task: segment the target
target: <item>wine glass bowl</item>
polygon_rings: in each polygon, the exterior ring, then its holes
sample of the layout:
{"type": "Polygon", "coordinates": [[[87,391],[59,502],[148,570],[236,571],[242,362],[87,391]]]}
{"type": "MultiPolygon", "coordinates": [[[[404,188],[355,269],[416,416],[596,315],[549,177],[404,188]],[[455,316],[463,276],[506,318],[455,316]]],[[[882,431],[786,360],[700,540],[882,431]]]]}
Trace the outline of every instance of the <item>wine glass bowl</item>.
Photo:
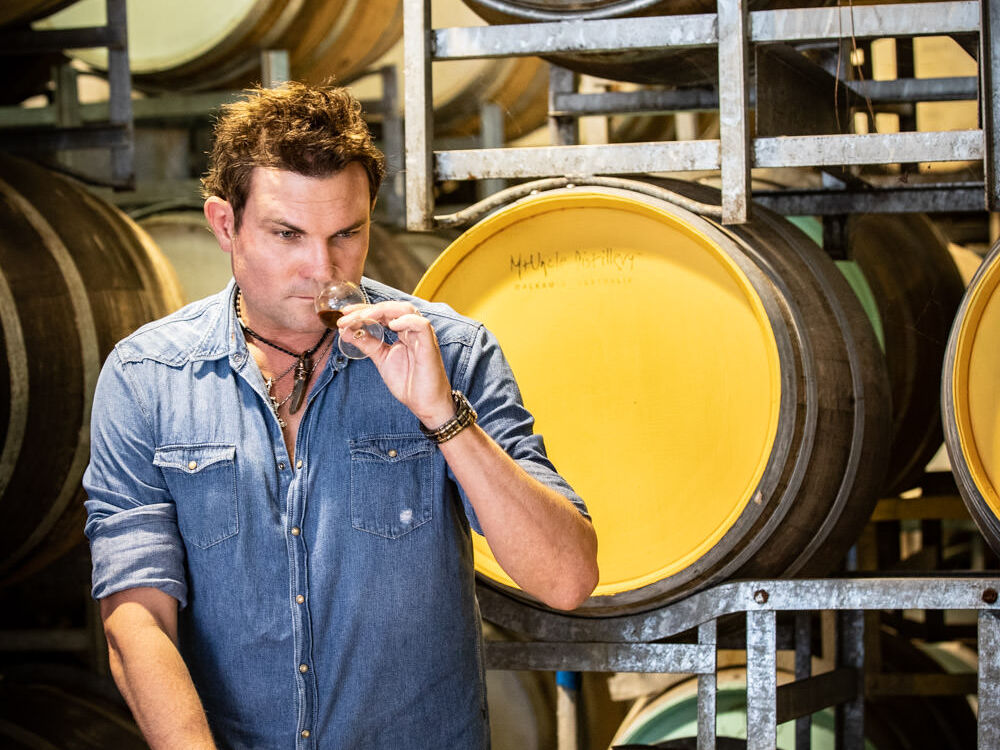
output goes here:
{"type": "Polygon", "coordinates": [[[314,304],[317,315],[325,325],[339,333],[338,346],[341,352],[350,359],[365,359],[368,355],[352,342],[368,337],[380,342],[384,341],[384,328],[372,319],[359,318],[351,324],[342,328],[338,327],[337,323],[345,314],[345,309],[353,306],[369,304],[367,298],[363,290],[355,283],[345,280],[332,280],[324,283],[315,298],[314,304]]]}

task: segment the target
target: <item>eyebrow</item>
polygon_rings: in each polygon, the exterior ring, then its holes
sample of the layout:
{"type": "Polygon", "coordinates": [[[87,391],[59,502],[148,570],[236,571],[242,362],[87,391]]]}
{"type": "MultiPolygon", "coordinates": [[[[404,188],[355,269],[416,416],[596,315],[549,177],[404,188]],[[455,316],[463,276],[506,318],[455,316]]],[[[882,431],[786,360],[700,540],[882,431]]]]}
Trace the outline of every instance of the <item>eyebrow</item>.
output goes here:
{"type": "MultiPolygon", "coordinates": [[[[306,230],[302,229],[291,223],[283,219],[277,218],[270,218],[266,220],[269,223],[278,225],[300,234],[307,234],[306,230]]],[[[361,219],[349,226],[336,230],[331,236],[358,229],[368,223],[370,217],[366,217],[361,219]]]]}

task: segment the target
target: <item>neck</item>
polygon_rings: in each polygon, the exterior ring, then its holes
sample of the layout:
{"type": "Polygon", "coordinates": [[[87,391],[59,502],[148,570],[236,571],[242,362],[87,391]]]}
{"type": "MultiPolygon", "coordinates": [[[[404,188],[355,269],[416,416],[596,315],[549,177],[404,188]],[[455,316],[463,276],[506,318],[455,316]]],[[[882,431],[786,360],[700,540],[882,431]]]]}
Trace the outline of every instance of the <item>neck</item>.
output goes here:
{"type": "Polygon", "coordinates": [[[304,333],[296,336],[294,342],[289,340],[285,337],[271,336],[264,330],[259,329],[249,322],[242,304],[243,298],[241,290],[237,289],[235,300],[235,310],[237,319],[244,331],[247,339],[263,345],[255,347],[261,351],[270,349],[290,357],[311,356],[316,352],[331,332],[329,328],[325,329],[317,338],[317,333],[304,333]]]}

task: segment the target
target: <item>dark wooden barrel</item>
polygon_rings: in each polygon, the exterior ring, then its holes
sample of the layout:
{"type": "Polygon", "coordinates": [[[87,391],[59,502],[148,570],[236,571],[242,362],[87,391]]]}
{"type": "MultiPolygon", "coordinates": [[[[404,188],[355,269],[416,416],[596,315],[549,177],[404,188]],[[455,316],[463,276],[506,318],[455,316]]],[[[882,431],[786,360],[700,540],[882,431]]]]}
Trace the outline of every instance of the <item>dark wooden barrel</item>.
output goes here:
{"type": "Polygon", "coordinates": [[[427,269],[457,236],[458,232],[413,232],[401,231],[382,224],[373,223],[370,238],[370,245],[365,267],[365,275],[409,293],[413,290],[427,269]]]}
{"type": "MultiPolygon", "coordinates": [[[[269,48],[289,51],[292,79],[319,83],[332,75],[341,84],[349,82],[391,47],[402,35],[402,0],[305,0],[291,4],[282,0],[232,0],[226,3],[205,3],[194,0],[174,0],[167,4],[128,1],[130,59],[134,86],[151,91],[203,90],[241,88],[260,80],[260,52],[269,48]]],[[[47,28],[86,26],[101,22],[104,0],[83,0],[40,22],[47,28]]],[[[85,50],[74,53],[82,60],[99,68],[106,67],[106,54],[99,50],[85,50]]]]}
{"type": "MultiPolygon", "coordinates": [[[[862,214],[849,217],[847,225],[847,261],[838,261],[838,266],[848,277],[876,327],[887,360],[893,408],[893,441],[883,493],[893,496],[917,485],[928,462],[940,448],[943,438],[940,407],[941,372],[947,339],[966,286],[947,241],[925,215],[862,214]],[[857,273],[864,280],[855,287],[857,273]]],[[[822,245],[822,225],[817,217],[797,217],[793,220],[822,245]]]]}
{"type": "Polygon", "coordinates": [[[865,214],[851,217],[848,223],[848,254],[861,268],[873,294],[884,334],[884,347],[893,401],[893,439],[885,488],[886,494],[897,494],[917,484],[928,462],[940,448],[943,438],[940,407],[941,372],[948,336],[965,289],[961,275],[949,251],[947,242],[925,215],[893,215],[865,214]]]}
{"type": "MultiPolygon", "coordinates": [[[[425,275],[416,294],[444,301],[487,324],[499,336],[555,464],[587,501],[598,533],[601,583],[578,613],[599,616],[647,611],[729,578],[820,575],[835,566],[867,520],[883,482],[890,435],[890,403],[884,358],[862,307],[831,260],[794,225],[762,209],[748,226],[724,227],[634,183],[634,190],[583,186],[543,192],[503,208],[462,234],[425,275]]],[[[480,580],[517,600],[522,595],[496,563],[483,539],[475,540],[480,580]]],[[[703,203],[719,205],[718,190],[674,181],[663,186],[703,203]]]]}
{"type": "Polygon", "coordinates": [[[147,213],[136,219],[139,225],[150,237],[173,267],[180,284],[185,302],[191,302],[218,292],[227,285],[232,275],[230,255],[222,251],[206,220],[202,209],[165,210],[147,213]]]}
{"type": "Polygon", "coordinates": [[[92,395],[100,367],[116,341],[144,323],[178,308],[182,299],[172,270],[146,234],[134,222],[72,181],[16,157],[0,156],[0,351],[0,442],[0,503],[5,521],[0,527],[0,582],[8,582],[40,567],[83,539],[82,474],[89,459],[89,419],[92,395]]]}
{"type": "Polygon", "coordinates": [[[972,279],[953,323],[944,359],[941,398],[946,446],[958,487],[970,514],[992,548],[1000,554],[1000,422],[996,419],[1000,411],[1000,290],[1000,243],[996,243],[972,279]]]}
{"type": "Polygon", "coordinates": [[[148,747],[130,713],[111,682],[76,668],[37,664],[3,668],[0,672],[0,746],[9,750],[141,750],[148,747]]]}

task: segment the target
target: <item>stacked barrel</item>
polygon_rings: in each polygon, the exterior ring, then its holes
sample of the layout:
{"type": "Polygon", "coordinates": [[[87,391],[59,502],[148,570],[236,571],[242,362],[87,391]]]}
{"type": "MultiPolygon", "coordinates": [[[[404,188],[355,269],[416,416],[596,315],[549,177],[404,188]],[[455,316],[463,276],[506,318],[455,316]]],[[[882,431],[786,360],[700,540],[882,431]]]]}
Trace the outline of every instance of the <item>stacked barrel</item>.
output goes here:
{"type": "MultiPolygon", "coordinates": [[[[999,247],[994,249],[966,291],[938,230],[923,216],[854,215],[847,223],[846,244],[853,266],[837,265],[798,225],[758,207],[748,225],[723,226],[718,219],[719,192],[699,184],[648,179],[574,184],[513,200],[460,235],[421,236],[375,226],[367,274],[482,320],[498,335],[555,464],[587,501],[598,533],[601,582],[575,616],[599,618],[650,612],[729,579],[824,575],[837,568],[867,522],[878,498],[914,488],[944,436],[962,497],[987,540],[1000,552],[1000,360],[999,247]]],[[[198,210],[150,210],[137,224],[72,181],[13,157],[0,157],[0,386],[0,497],[6,522],[0,533],[0,587],[16,585],[83,540],[80,479],[87,460],[90,398],[100,364],[116,340],[143,323],[223,286],[230,270],[198,210]]],[[[380,65],[402,65],[402,0],[249,0],[212,4],[189,1],[166,4],[129,3],[129,28],[135,86],[148,94],[240,88],[259,79],[262,49],[287,49],[293,79],[352,81],[380,65]]],[[[516,138],[545,123],[547,65],[532,58],[434,66],[436,136],[475,136],[483,101],[499,103],[505,114],[505,139],[516,138]]],[[[552,62],[586,74],[648,85],[704,84],[716,78],[715,50],[556,55],[552,62]]],[[[502,23],[711,12],[716,4],[696,0],[592,0],[571,4],[555,0],[465,0],[485,22],[502,23]]],[[[552,744],[550,688],[534,675],[494,676],[495,714],[531,713],[537,747],[552,744]]],[[[99,24],[104,0],[19,0],[0,9],[0,22],[60,28],[99,24]]],[[[618,741],[666,741],[655,729],[690,715],[693,683],[679,682],[634,712],[618,732],[618,741]]],[[[504,596],[511,607],[489,615],[515,629],[517,608],[540,608],[505,575],[482,537],[475,537],[476,567],[482,584],[504,596]]],[[[44,712],[49,701],[74,709],[63,688],[19,678],[6,680],[9,699],[44,712]]],[[[455,2],[435,2],[435,26],[480,24],[455,2]]],[[[720,717],[738,696],[741,664],[720,671],[720,717]]],[[[935,737],[884,718],[885,733],[935,737]]],[[[79,52],[78,59],[100,69],[101,53],[79,52]]],[[[53,741],[33,719],[23,728],[53,741]]],[[[930,667],[908,651],[904,662],[930,667]]],[[[510,746],[533,746],[520,736],[510,746]]]]}

